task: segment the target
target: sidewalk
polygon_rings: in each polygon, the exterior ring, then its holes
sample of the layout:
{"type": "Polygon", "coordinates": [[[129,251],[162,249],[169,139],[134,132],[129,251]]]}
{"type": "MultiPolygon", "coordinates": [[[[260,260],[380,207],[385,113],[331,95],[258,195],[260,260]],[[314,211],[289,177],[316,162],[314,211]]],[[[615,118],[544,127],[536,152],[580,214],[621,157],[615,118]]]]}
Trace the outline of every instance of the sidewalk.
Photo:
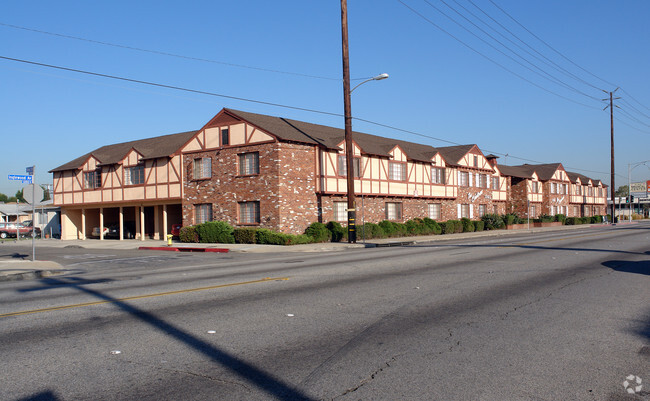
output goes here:
{"type": "MultiPolygon", "coordinates": [[[[174,242],[172,248],[199,248],[208,249],[221,248],[233,252],[263,253],[300,252],[306,253],[343,251],[347,249],[355,249],[410,245],[473,238],[509,236],[524,233],[535,233],[572,230],[584,228],[605,226],[598,224],[586,225],[533,228],[529,230],[500,230],[444,235],[436,235],[364,240],[359,237],[356,244],[350,244],[346,242],[308,244],[288,246],[248,244],[203,244],[174,242]]],[[[40,278],[58,274],[65,272],[64,268],[56,262],[46,261],[31,261],[31,255],[24,258],[0,259],[0,281],[7,281],[40,278]]],[[[159,240],[101,240],[96,239],[78,240],[67,240],[43,239],[36,242],[37,247],[97,249],[107,250],[114,249],[138,249],[142,247],[148,247],[167,248],[167,241],[159,240]]],[[[17,244],[26,248],[26,253],[31,253],[31,240],[22,240],[17,244]]],[[[637,223],[619,223],[619,225],[636,224],[637,223]]],[[[13,240],[5,241],[14,245],[13,240]]],[[[0,245],[1,251],[4,241],[0,245]]]]}

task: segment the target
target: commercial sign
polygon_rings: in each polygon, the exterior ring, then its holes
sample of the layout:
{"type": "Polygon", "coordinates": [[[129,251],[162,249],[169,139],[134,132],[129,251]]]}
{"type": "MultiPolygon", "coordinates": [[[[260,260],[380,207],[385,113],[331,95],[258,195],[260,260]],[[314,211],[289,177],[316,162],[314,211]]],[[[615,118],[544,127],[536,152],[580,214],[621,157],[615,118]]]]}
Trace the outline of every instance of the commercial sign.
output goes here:
{"type": "Polygon", "coordinates": [[[633,193],[647,192],[648,184],[647,182],[641,182],[639,183],[631,183],[630,192],[633,193]]]}

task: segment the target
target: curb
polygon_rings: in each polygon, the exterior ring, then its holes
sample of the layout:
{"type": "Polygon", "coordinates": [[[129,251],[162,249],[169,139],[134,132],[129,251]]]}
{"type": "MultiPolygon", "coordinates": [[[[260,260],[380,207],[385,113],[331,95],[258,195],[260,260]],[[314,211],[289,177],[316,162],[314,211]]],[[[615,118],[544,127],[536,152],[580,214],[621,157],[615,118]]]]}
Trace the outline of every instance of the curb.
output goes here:
{"type": "Polygon", "coordinates": [[[62,274],[66,271],[58,269],[54,270],[33,270],[15,273],[0,275],[0,282],[11,281],[16,281],[36,279],[44,278],[61,274],[62,274]]]}
{"type": "Polygon", "coordinates": [[[210,252],[225,253],[229,252],[229,249],[223,248],[210,248],[188,247],[138,247],[138,250],[147,250],[162,251],[185,252],[210,252]]]}

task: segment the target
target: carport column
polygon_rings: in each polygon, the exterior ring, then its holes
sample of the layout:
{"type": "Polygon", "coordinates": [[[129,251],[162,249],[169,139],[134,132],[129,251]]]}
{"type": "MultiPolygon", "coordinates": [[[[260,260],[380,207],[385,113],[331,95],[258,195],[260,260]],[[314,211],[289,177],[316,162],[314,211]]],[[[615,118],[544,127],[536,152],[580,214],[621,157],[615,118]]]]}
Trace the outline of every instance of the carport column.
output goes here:
{"type": "Polygon", "coordinates": [[[155,204],[154,209],[154,240],[159,240],[160,238],[160,231],[159,210],[159,206],[155,204]]]}
{"type": "Polygon", "coordinates": [[[99,220],[100,236],[100,240],[104,240],[104,233],[103,229],[104,225],[104,220],[103,207],[100,207],[99,212],[99,220]]]}
{"type": "Polygon", "coordinates": [[[135,226],[134,239],[138,239],[140,235],[140,219],[138,218],[139,214],[139,206],[134,206],[134,214],[135,226]]]}
{"type": "Polygon", "coordinates": [[[140,211],[140,240],[143,241],[145,240],[145,220],[144,207],[142,206],[139,207],[140,211]]]}
{"type": "Polygon", "coordinates": [[[163,240],[166,240],[168,234],[167,221],[167,204],[163,205],[162,218],[163,216],[163,228],[164,232],[163,236],[163,240]]]}
{"type": "Polygon", "coordinates": [[[123,208],[121,205],[119,208],[119,239],[121,242],[124,238],[123,233],[123,229],[124,225],[123,224],[123,208]]]}
{"type": "Polygon", "coordinates": [[[85,209],[82,209],[81,214],[81,236],[82,238],[80,239],[85,240],[86,238],[86,213],[85,209]]]}

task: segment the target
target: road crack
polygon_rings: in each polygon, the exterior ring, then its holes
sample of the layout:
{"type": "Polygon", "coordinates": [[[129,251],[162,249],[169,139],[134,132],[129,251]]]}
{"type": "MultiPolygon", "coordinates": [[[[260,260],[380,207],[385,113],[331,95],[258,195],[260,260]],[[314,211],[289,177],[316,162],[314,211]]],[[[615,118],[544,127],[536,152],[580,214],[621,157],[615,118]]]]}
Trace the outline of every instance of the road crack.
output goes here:
{"type": "Polygon", "coordinates": [[[394,362],[400,355],[396,355],[389,360],[385,362],[382,366],[373,372],[367,377],[361,381],[354,387],[348,389],[341,394],[330,399],[330,401],[333,401],[337,399],[345,396],[356,391],[368,383],[374,380],[376,377],[378,375],[386,369],[390,367],[390,363],[394,362]]]}

